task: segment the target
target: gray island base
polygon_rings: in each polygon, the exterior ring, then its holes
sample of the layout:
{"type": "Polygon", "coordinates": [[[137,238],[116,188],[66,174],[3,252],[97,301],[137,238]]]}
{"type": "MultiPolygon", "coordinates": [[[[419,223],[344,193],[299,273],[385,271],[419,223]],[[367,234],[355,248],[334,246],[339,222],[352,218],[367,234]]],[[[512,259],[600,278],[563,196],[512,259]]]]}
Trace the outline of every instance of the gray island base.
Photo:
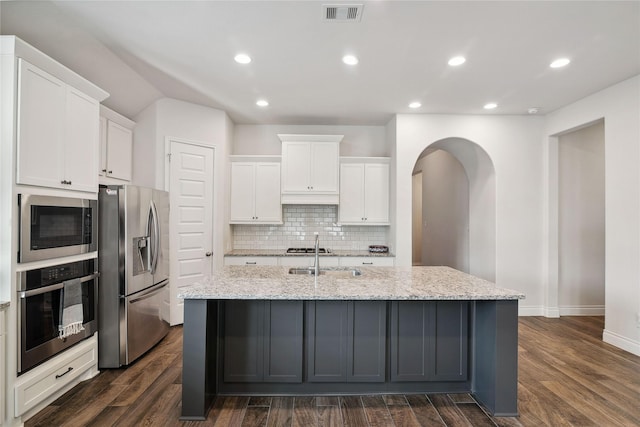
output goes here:
{"type": "Polygon", "coordinates": [[[447,267],[360,267],[361,276],[351,277],[338,271],[317,277],[288,275],[288,268],[227,266],[207,281],[182,288],[179,297],[184,299],[182,420],[204,420],[216,395],[401,394],[470,392],[494,416],[517,416],[517,368],[518,302],[524,295],[447,267]]]}

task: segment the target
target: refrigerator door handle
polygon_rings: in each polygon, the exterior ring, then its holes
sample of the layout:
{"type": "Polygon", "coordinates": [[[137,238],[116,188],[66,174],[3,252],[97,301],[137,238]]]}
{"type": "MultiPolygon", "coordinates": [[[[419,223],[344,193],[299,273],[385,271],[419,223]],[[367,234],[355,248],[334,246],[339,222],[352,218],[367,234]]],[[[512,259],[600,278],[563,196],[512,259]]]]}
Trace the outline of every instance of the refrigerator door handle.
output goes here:
{"type": "Polygon", "coordinates": [[[143,293],[139,295],[135,294],[136,298],[129,300],[129,303],[132,304],[145,299],[161,291],[167,286],[167,282],[165,281],[155,286],[143,293]]]}
{"type": "Polygon", "coordinates": [[[159,256],[160,244],[160,235],[159,228],[158,215],[156,206],[155,202],[151,199],[150,208],[150,218],[151,254],[151,261],[150,270],[153,275],[156,270],[159,256]]]}

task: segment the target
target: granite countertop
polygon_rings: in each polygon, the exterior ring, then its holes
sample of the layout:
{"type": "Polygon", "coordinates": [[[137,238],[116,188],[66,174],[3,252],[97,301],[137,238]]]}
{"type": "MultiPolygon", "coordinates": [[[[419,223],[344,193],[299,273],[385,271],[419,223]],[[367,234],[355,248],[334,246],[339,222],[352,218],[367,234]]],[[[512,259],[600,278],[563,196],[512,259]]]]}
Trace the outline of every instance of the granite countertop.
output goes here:
{"type": "MultiPolygon", "coordinates": [[[[235,249],[224,254],[227,256],[290,256],[294,257],[307,256],[313,257],[314,253],[286,253],[286,249],[235,249]]],[[[390,253],[373,253],[366,250],[333,250],[331,248],[329,253],[322,253],[318,255],[324,257],[330,256],[349,257],[394,257],[394,255],[390,253]]]]}
{"type": "Polygon", "coordinates": [[[9,307],[10,306],[10,302],[8,301],[0,301],[0,310],[3,310],[9,307]]]}
{"type": "Polygon", "coordinates": [[[330,274],[317,277],[305,275],[296,275],[288,274],[289,267],[267,266],[225,266],[210,278],[202,282],[180,288],[178,297],[185,299],[256,299],[279,300],[469,300],[514,300],[526,297],[521,292],[497,287],[495,284],[448,267],[361,267],[362,276],[348,277],[340,272],[335,275],[330,274]]]}

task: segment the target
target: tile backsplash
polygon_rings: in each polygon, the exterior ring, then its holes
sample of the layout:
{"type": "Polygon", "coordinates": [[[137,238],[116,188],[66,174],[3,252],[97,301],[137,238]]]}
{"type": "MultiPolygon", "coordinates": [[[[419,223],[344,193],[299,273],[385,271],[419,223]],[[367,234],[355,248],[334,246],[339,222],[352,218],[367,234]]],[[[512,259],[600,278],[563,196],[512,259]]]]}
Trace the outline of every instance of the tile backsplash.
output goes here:
{"type": "Polygon", "coordinates": [[[334,205],[283,205],[283,225],[234,225],[232,230],[233,236],[233,249],[285,249],[291,247],[313,247],[315,238],[314,233],[318,231],[320,238],[320,246],[334,250],[367,250],[369,245],[388,245],[389,226],[342,226],[336,225],[338,207],[334,205]]]}

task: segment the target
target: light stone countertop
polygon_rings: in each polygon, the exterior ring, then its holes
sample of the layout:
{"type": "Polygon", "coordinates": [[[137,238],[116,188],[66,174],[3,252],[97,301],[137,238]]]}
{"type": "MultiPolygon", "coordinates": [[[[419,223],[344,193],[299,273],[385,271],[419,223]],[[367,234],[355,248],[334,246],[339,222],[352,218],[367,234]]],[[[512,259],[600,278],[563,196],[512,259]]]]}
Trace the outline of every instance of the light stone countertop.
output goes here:
{"type": "Polygon", "coordinates": [[[498,287],[492,283],[448,267],[361,267],[362,276],[350,277],[329,275],[313,276],[288,274],[289,267],[267,266],[225,266],[210,278],[198,283],[180,288],[178,297],[185,299],[239,299],[294,300],[508,300],[525,299],[524,293],[517,291],[498,287]]]}
{"type": "MultiPolygon", "coordinates": [[[[304,256],[313,257],[314,253],[286,253],[286,249],[235,249],[227,253],[223,256],[278,256],[297,257],[304,256]]],[[[319,256],[324,257],[394,257],[395,255],[388,253],[373,253],[366,250],[329,250],[332,252],[319,254],[319,256]]]]}

